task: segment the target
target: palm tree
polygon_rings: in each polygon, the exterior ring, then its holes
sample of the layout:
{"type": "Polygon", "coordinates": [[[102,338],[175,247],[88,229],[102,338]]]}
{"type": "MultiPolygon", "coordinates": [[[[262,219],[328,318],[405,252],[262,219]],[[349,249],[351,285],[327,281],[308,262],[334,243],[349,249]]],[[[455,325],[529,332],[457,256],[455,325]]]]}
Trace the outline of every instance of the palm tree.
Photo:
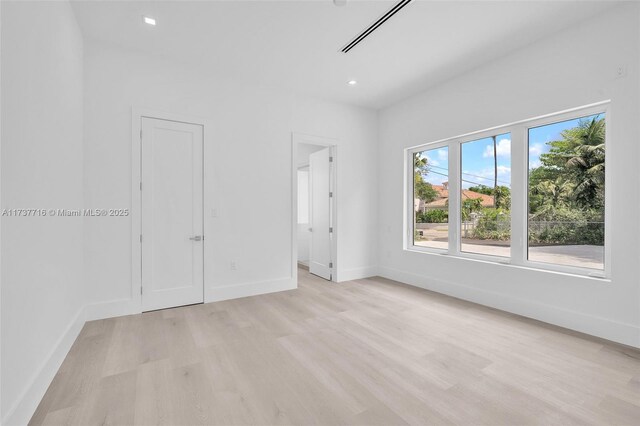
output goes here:
{"type": "Polygon", "coordinates": [[[605,151],[605,119],[595,115],[592,119],[580,121],[577,127],[565,130],[561,133],[562,139],[548,143],[551,147],[551,151],[540,156],[547,180],[555,180],[559,179],[571,183],[572,187],[567,197],[574,202],[577,207],[602,209],[604,203],[605,151]]]}
{"type": "Polygon", "coordinates": [[[571,196],[579,205],[587,207],[603,207],[604,195],[605,165],[605,120],[594,118],[588,122],[581,123],[578,127],[570,130],[565,137],[573,144],[575,144],[572,155],[568,159],[565,166],[573,172],[575,185],[571,196]]]}
{"type": "Polygon", "coordinates": [[[509,210],[511,205],[511,201],[510,190],[507,186],[496,186],[493,191],[494,199],[494,207],[509,210]]]}
{"type": "Polygon", "coordinates": [[[429,174],[429,169],[428,158],[420,156],[420,153],[414,153],[414,196],[426,203],[430,202],[438,198],[438,194],[431,184],[424,180],[424,175],[429,174]]]}
{"type": "Polygon", "coordinates": [[[414,153],[414,171],[415,173],[426,174],[429,172],[429,168],[428,161],[427,157],[422,157],[421,153],[414,153]]]}
{"type": "Polygon", "coordinates": [[[570,195],[573,189],[571,183],[560,178],[553,180],[540,181],[532,190],[533,195],[538,195],[542,197],[542,210],[546,210],[549,208],[555,208],[563,206],[565,201],[570,195]]]}

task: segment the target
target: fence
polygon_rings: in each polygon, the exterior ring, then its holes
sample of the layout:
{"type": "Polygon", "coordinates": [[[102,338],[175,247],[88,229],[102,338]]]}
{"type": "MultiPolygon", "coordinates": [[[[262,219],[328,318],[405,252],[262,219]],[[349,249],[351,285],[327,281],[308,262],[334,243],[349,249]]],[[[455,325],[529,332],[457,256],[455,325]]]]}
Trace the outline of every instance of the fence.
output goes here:
{"type": "Polygon", "coordinates": [[[529,220],[529,239],[530,243],[551,244],[579,244],[604,245],[604,221],[541,221],[529,220]]]}
{"type": "MultiPolygon", "coordinates": [[[[577,244],[604,245],[604,221],[542,221],[530,220],[528,224],[529,244],[577,244]]],[[[510,217],[491,219],[484,217],[479,217],[472,220],[461,222],[462,238],[489,240],[509,240],[511,231],[510,217]]]]}

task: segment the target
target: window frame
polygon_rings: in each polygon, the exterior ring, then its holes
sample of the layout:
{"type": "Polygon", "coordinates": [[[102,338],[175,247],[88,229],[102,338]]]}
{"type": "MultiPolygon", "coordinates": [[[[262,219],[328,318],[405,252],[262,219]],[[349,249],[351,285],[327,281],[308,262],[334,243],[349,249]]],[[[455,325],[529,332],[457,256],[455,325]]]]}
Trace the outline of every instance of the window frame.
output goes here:
{"type": "Polygon", "coordinates": [[[404,250],[429,254],[445,255],[463,259],[483,261],[499,264],[505,264],[523,268],[595,278],[611,279],[611,245],[612,225],[611,190],[614,186],[609,165],[611,154],[611,102],[608,100],[592,104],[515,122],[411,147],[404,149],[405,168],[404,197],[404,250]],[[528,259],[529,244],[528,240],[529,208],[528,200],[529,152],[529,129],[597,114],[604,114],[605,122],[605,172],[604,265],[603,270],[533,261],[528,259]],[[510,257],[496,256],[461,251],[461,232],[460,201],[462,161],[462,144],[509,132],[511,136],[511,230],[510,257]],[[414,245],[414,211],[413,157],[415,153],[448,146],[449,184],[449,228],[448,249],[443,249],[419,246],[414,245]]]}
{"type": "MultiPolygon", "coordinates": [[[[436,150],[447,147],[447,158],[449,177],[451,173],[451,146],[449,146],[449,141],[440,141],[405,150],[405,157],[407,162],[406,166],[408,174],[407,178],[408,186],[405,183],[405,200],[410,203],[410,207],[406,211],[410,225],[410,230],[406,236],[405,244],[405,248],[410,247],[410,250],[420,251],[434,253],[445,254],[451,249],[451,228],[450,223],[451,215],[450,213],[452,208],[451,197],[449,197],[448,213],[449,217],[448,249],[432,247],[416,246],[414,236],[415,227],[414,218],[414,214],[415,206],[414,202],[415,196],[414,167],[413,158],[414,154],[426,151],[436,150]]],[[[448,187],[451,188],[451,182],[449,179],[448,187]]],[[[451,189],[449,193],[451,196],[451,189]]]]}
{"type": "MultiPolygon", "coordinates": [[[[457,232],[458,236],[457,247],[457,251],[456,255],[480,260],[491,261],[506,264],[510,263],[512,253],[508,256],[489,255],[462,251],[461,227],[462,223],[461,218],[461,203],[460,196],[462,189],[462,145],[466,143],[473,142],[495,136],[499,136],[505,134],[509,134],[511,139],[511,149],[513,149],[513,136],[509,130],[505,130],[509,126],[502,126],[482,131],[459,138],[457,142],[459,147],[459,165],[458,174],[459,186],[456,192],[458,199],[457,210],[457,232]]],[[[513,156],[511,153],[510,160],[510,164],[513,166],[513,156]]],[[[510,247],[512,251],[512,244],[510,241],[510,247]]],[[[513,226],[513,217],[511,220],[513,226]]],[[[511,185],[513,188],[513,181],[511,185]]]]}

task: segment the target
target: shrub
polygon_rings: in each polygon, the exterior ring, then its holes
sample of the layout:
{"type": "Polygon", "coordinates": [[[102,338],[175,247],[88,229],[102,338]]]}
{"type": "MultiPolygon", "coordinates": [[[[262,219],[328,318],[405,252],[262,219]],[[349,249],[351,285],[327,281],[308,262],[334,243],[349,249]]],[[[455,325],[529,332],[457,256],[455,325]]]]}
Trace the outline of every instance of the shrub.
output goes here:
{"type": "Polygon", "coordinates": [[[604,245],[604,225],[601,211],[595,210],[583,210],[574,208],[562,207],[557,208],[548,208],[530,217],[529,226],[529,242],[533,244],[571,244],[580,245],[584,244],[595,245],[604,245]]]}
{"type": "Polygon", "coordinates": [[[433,209],[425,212],[420,212],[416,213],[416,223],[448,223],[448,212],[444,210],[437,209],[433,209]]]}
{"type": "Polygon", "coordinates": [[[480,239],[487,239],[505,241],[510,239],[510,213],[501,209],[491,208],[484,208],[481,212],[478,218],[472,234],[473,238],[480,239]]]}

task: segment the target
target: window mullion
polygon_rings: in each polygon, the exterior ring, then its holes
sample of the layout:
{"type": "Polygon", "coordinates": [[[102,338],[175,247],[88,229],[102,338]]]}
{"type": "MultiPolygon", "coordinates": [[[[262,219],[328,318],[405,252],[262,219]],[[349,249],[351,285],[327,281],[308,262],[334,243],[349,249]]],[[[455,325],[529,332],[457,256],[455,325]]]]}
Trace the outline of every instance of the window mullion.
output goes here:
{"type": "Polygon", "coordinates": [[[526,135],[527,130],[525,126],[516,126],[511,130],[512,143],[511,147],[512,165],[511,176],[512,180],[511,203],[511,264],[524,265],[527,257],[527,240],[528,236],[527,229],[528,205],[528,143],[526,135]]]}
{"type": "Polygon", "coordinates": [[[407,150],[405,154],[405,186],[408,190],[405,191],[405,206],[406,210],[405,215],[405,226],[406,232],[404,236],[404,242],[403,243],[405,248],[411,248],[414,244],[413,236],[415,231],[414,214],[415,214],[414,209],[414,171],[413,158],[414,152],[411,150],[407,150]]]}
{"type": "Polygon", "coordinates": [[[448,161],[449,165],[448,188],[449,213],[448,217],[449,255],[460,255],[460,233],[461,223],[460,204],[461,182],[460,175],[461,171],[460,142],[454,141],[449,144],[449,156],[448,161]]]}

